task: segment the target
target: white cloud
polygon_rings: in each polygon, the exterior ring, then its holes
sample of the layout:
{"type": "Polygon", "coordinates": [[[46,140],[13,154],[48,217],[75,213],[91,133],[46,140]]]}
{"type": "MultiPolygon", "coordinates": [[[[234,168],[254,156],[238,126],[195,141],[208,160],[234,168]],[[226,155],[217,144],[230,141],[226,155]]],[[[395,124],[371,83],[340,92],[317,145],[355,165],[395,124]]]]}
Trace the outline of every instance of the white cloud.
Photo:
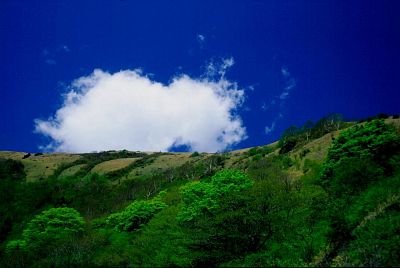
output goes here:
{"type": "MultiPolygon", "coordinates": [[[[186,75],[175,77],[169,85],[164,85],[152,80],[138,70],[125,70],[112,74],[98,69],[88,76],[79,78],[72,83],[70,90],[64,97],[64,103],[61,108],[56,111],[55,115],[47,120],[35,120],[36,131],[51,138],[52,142],[43,148],[51,151],[84,152],[120,149],[147,151],[166,151],[173,146],[187,145],[194,151],[205,151],[209,152],[220,151],[246,138],[246,131],[239,116],[235,114],[236,109],[241,105],[244,99],[244,91],[238,88],[236,84],[222,78],[216,81],[205,78],[201,79],[193,79],[186,75]]],[[[224,63],[225,68],[233,64],[233,59],[224,63]]]]}

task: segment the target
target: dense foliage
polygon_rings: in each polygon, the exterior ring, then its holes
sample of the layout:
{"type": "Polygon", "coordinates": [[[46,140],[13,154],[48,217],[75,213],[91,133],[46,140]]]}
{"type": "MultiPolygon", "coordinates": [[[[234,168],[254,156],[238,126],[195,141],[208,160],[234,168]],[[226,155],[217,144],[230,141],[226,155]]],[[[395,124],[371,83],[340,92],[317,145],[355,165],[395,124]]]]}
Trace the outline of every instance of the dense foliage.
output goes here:
{"type": "MultiPolygon", "coordinates": [[[[113,227],[119,231],[133,231],[139,229],[143,225],[147,223],[154,215],[166,207],[166,204],[160,200],[160,193],[157,197],[150,200],[142,201],[144,200],[135,201],[124,209],[122,212],[114,213],[107,217],[106,222],[108,225],[113,227]]],[[[163,191],[162,194],[166,194],[163,191]]]]}
{"type": "Polygon", "coordinates": [[[136,168],[140,169],[153,162],[160,154],[147,154],[124,152],[102,152],[97,159],[95,154],[88,154],[74,163],[87,165],[74,176],[64,177],[56,176],[73,164],[61,165],[51,178],[26,183],[24,168],[20,161],[0,159],[0,221],[0,267],[67,267],[71,266],[110,267],[220,266],[224,267],[299,266],[400,266],[400,136],[397,129],[378,119],[353,126],[342,122],[339,116],[334,115],[321,120],[315,125],[309,123],[299,131],[287,131],[280,145],[281,154],[274,146],[255,147],[232,160],[230,154],[192,154],[187,162],[175,168],[161,170],[127,179],[126,174],[136,168]],[[92,174],[88,168],[104,160],[138,156],[142,158],[125,168],[104,175],[92,174]],[[345,127],[336,138],[329,137],[329,151],[323,160],[313,158],[315,147],[302,148],[302,144],[345,127]],[[290,140],[295,141],[295,145],[290,147],[290,140]]]}
{"type": "Polygon", "coordinates": [[[334,260],[340,265],[382,266],[400,265],[400,258],[397,250],[399,246],[398,233],[400,229],[398,218],[400,214],[400,194],[398,186],[400,182],[400,138],[394,127],[385,124],[383,120],[376,119],[361,125],[354,126],[343,132],[334,142],[329,151],[327,159],[323,166],[319,182],[326,189],[330,196],[327,213],[333,228],[330,237],[333,247],[333,252],[338,255],[334,260]]]}
{"type": "Polygon", "coordinates": [[[204,217],[206,215],[213,215],[217,214],[220,208],[221,199],[229,195],[233,195],[238,192],[247,188],[251,187],[252,183],[250,179],[244,174],[235,170],[224,170],[219,172],[212,177],[209,182],[205,181],[198,181],[187,184],[181,188],[181,193],[183,206],[177,220],[185,222],[193,221],[200,217],[204,217]]]}
{"type": "Polygon", "coordinates": [[[24,245],[33,251],[40,247],[47,246],[52,243],[57,243],[58,240],[75,235],[83,231],[84,221],[80,214],[74,209],[65,207],[63,208],[54,208],[44,211],[33,218],[27,225],[22,234],[24,240],[14,240],[9,242],[6,247],[6,250],[10,251],[10,249],[14,248],[15,244],[24,245]]]}

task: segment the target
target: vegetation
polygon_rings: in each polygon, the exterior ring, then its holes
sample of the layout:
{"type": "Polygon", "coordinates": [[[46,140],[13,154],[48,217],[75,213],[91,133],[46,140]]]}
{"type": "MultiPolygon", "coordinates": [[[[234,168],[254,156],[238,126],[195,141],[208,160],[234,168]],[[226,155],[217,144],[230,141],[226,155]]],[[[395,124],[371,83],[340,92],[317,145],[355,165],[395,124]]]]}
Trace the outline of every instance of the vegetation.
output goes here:
{"type": "Polygon", "coordinates": [[[309,120],[302,127],[292,126],[290,127],[283,132],[279,141],[280,153],[282,154],[287,153],[291,151],[296,147],[303,145],[311,140],[319,138],[323,136],[328,133],[342,129],[351,125],[351,123],[347,123],[343,121],[342,115],[338,114],[332,114],[322,118],[314,124],[313,122],[309,120]]]}
{"type": "MultiPolygon", "coordinates": [[[[339,115],[331,115],[313,124],[309,122],[300,128],[292,128],[284,132],[277,148],[271,145],[255,147],[248,150],[221,154],[189,153],[179,165],[162,168],[156,165],[161,157],[170,157],[162,153],[147,154],[127,151],[84,154],[78,160],[59,165],[54,174],[42,180],[27,181],[22,154],[19,159],[0,159],[0,267],[111,267],[220,266],[224,267],[299,266],[400,266],[400,134],[398,129],[388,124],[383,116],[358,124],[344,123],[339,115]],[[93,167],[100,163],[119,158],[138,158],[123,168],[99,174],[92,172],[93,167]],[[59,176],[65,169],[79,165],[80,170],[72,176],[59,176]],[[323,161],[316,157],[323,153],[323,161]]],[[[30,162],[44,155],[30,155],[30,162]]],[[[180,156],[171,154],[171,158],[180,156]]]]}
{"type": "Polygon", "coordinates": [[[106,221],[107,225],[113,227],[119,231],[134,231],[138,229],[143,225],[149,222],[149,221],[153,216],[164,208],[166,204],[160,200],[160,195],[161,193],[165,194],[165,192],[161,192],[157,197],[151,200],[143,201],[135,201],[127,207],[122,211],[117,213],[114,213],[107,217],[106,221]]]}

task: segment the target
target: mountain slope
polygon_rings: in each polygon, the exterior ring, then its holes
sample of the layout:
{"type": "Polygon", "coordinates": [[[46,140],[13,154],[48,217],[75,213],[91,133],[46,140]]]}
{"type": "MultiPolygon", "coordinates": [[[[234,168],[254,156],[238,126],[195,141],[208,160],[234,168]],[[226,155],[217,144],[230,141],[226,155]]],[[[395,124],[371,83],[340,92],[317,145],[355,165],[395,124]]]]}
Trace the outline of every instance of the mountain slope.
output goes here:
{"type": "Polygon", "coordinates": [[[33,154],[13,152],[0,152],[0,209],[3,215],[0,222],[1,266],[51,266],[62,267],[74,265],[101,266],[194,266],[211,265],[234,266],[313,266],[317,265],[362,266],[368,265],[383,266],[400,264],[398,234],[400,227],[400,140],[400,119],[387,119],[355,124],[343,124],[342,129],[326,133],[316,127],[316,135],[309,135],[313,129],[291,130],[290,135],[283,135],[281,141],[268,145],[217,154],[203,153],[151,153],[120,151],[80,154],[33,154]]]}

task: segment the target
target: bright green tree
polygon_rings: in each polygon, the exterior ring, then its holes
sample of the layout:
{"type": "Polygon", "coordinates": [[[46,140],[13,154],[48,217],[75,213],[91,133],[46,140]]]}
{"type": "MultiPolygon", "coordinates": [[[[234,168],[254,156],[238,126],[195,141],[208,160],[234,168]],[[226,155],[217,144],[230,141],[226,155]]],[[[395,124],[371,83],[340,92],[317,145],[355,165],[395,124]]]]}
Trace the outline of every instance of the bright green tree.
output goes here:
{"type": "Polygon", "coordinates": [[[220,204],[220,200],[228,195],[232,195],[243,190],[251,187],[253,183],[242,171],[227,169],[216,173],[209,181],[198,181],[187,184],[181,188],[181,193],[183,206],[178,216],[178,220],[182,222],[189,222],[205,215],[211,215],[218,211],[220,204]]]}
{"type": "Polygon", "coordinates": [[[128,206],[122,211],[117,213],[112,214],[106,219],[106,223],[114,228],[119,231],[134,231],[140,228],[144,224],[150,221],[153,216],[167,206],[161,199],[165,192],[161,192],[158,196],[150,200],[141,200],[135,201],[128,206]]]}
{"type": "Polygon", "coordinates": [[[57,246],[60,241],[71,239],[82,233],[84,229],[84,220],[76,210],[72,208],[64,207],[62,208],[52,208],[44,211],[33,218],[27,225],[22,234],[23,238],[22,240],[13,240],[7,243],[6,248],[6,253],[10,255],[21,255],[22,252],[30,255],[34,258],[42,255],[46,255],[51,247],[57,246]]]}
{"type": "Polygon", "coordinates": [[[76,235],[83,232],[84,226],[84,220],[76,210],[72,208],[64,207],[62,208],[53,208],[44,211],[38,215],[34,217],[23,231],[23,238],[27,243],[28,247],[31,246],[43,244],[56,241],[70,236],[76,235]]]}

